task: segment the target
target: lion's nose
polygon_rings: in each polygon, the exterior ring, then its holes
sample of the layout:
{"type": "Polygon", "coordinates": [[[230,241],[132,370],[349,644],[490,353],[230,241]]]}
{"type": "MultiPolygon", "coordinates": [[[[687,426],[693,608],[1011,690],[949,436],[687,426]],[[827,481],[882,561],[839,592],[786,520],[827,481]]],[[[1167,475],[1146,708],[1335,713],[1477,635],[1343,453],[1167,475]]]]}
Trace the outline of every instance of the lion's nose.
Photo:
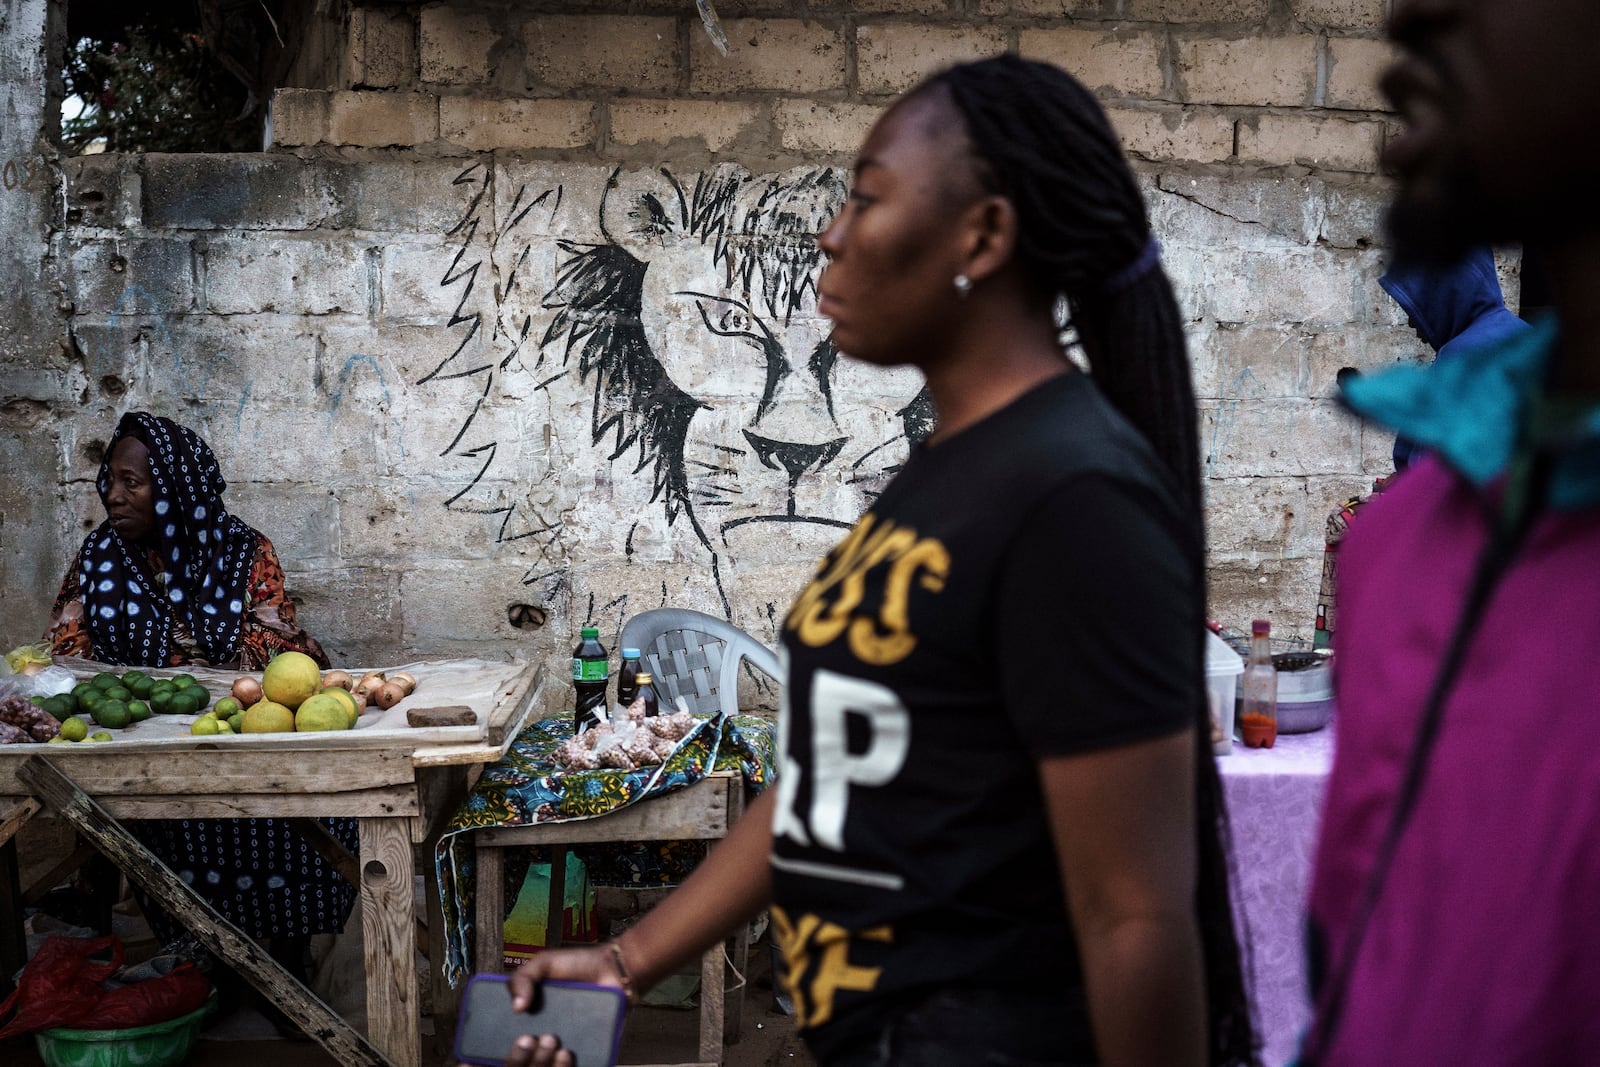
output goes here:
{"type": "Polygon", "coordinates": [[[800,442],[773,440],[744,429],[743,435],[753,448],[762,464],[768,468],[786,470],[792,485],[807,472],[817,470],[829,464],[838,456],[849,438],[842,437],[820,442],[800,442]]]}

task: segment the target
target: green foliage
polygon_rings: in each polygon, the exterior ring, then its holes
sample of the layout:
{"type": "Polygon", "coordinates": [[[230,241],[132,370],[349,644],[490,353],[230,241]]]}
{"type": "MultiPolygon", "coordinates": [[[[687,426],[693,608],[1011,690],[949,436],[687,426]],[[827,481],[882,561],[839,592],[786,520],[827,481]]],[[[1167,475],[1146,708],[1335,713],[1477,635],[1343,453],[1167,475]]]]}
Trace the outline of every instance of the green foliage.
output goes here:
{"type": "Polygon", "coordinates": [[[118,40],[84,37],[69,48],[64,70],[66,96],[83,102],[82,113],[62,122],[62,147],[80,153],[96,145],[105,151],[188,152],[259,151],[263,122],[258,106],[243,84],[222,68],[200,35],[173,26],[127,29],[118,40]]]}

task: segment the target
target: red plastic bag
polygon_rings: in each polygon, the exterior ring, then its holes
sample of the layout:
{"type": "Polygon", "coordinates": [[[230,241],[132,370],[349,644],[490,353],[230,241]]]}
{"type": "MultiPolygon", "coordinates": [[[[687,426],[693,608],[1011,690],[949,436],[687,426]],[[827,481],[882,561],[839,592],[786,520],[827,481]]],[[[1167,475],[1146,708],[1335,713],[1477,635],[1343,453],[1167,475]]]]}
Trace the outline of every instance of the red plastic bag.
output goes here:
{"type": "Polygon", "coordinates": [[[165,975],[124,986],[105,993],[94,1010],[92,1020],[77,1023],[77,1028],[97,1030],[130,1028],[168,1021],[197,1010],[205,1003],[211,992],[211,983],[191,961],[183,961],[165,975]]]}
{"type": "Polygon", "coordinates": [[[15,1014],[0,1030],[0,1039],[54,1027],[99,1030],[131,1028],[168,1021],[196,1010],[206,1002],[212,985],[191,961],[181,962],[165,975],[108,990],[101,984],[123,967],[123,946],[116,936],[90,939],[53,936],[47,939],[23,970],[16,990],[0,1007],[0,1019],[7,1019],[14,1008],[15,1014]],[[98,962],[92,958],[110,950],[110,962],[98,962]]]}
{"type": "Polygon", "coordinates": [[[123,947],[119,938],[112,936],[91,939],[50,936],[22,970],[16,990],[0,1005],[0,1019],[9,1019],[0,1030],[0,1039],[58,1026],[74,1026],[89,1016],[104,994],[100,983],[123,966],[123,947]],[[96,962],[91,958],[109,951],[111,956],[110,962],[96,962]]]}

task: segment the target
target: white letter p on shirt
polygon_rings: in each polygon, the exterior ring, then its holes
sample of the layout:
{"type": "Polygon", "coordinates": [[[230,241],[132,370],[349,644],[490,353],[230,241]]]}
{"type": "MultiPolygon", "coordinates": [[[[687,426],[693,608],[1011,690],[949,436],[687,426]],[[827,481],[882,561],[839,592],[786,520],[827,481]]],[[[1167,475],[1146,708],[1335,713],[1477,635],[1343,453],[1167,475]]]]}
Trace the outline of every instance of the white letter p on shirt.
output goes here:
{"type": "MultiPolygon", "coordinates": [[[[812,677],[812,785],[808,826],[816,845],[838,851],[844,848],[843,836],[851,786],[881,786],[891,781],[904,765],[910,742],[910,715],[893,691],[884,686],[820,669],[812,677]],[[859,714],[868,720],[867,748],[856,754],[847,748],[847,716],[859,714]]],[[[789,805],[780,803],[778,832],[783,832],[789,805]]],[[[789,784],[780,779],[780,789],[789,784]]],[[[791,800],[796,793],[785,791],[791,800]]]]}

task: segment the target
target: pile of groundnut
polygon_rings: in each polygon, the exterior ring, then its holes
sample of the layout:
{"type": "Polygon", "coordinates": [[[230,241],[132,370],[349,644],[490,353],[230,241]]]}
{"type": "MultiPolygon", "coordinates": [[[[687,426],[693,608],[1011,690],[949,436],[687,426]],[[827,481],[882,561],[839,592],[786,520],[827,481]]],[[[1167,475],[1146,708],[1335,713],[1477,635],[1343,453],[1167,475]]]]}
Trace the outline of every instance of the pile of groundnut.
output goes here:
{"type": "Polygon", "coordinates": [[[26,698],[16,694],[0,699],[0,744],[47,742],[60,735],[59,723],[45,710],[33,704],[26,698]]]}
{"type": "Polygon", "coordinates": [[[554,754],[557,762],[565,768],[575,770],[606,768],[630,770],[663,762],[676,748],[678,743],[694,728],[696,720],[687,710],[645,718],[643,700],[637,700],[621,714],[599,724],[563,743],[554,754]]]}

